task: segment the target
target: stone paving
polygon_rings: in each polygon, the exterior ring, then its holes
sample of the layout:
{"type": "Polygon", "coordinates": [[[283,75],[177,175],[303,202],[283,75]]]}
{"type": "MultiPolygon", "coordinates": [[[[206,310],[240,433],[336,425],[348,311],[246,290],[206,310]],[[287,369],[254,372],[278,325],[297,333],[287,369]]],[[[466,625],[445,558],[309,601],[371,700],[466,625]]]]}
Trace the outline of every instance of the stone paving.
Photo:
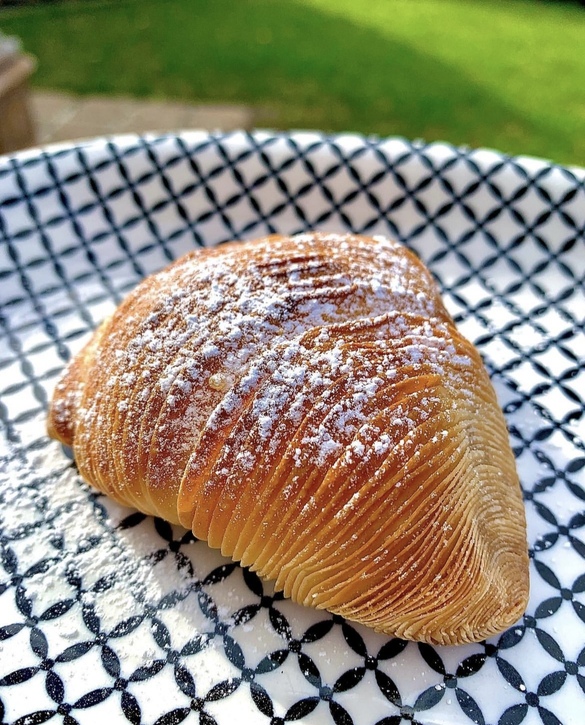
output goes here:
{"type": "Polygon", "coordinates": [[[237,105],[215,105],[211,104],[193,105],[177,102],[144,100],[122,97],[95,96],[79,97],[59,92],[33,91],[30,100],[36,134],[36,143],[41,144],[89,138],[96,136],[126,133],[166,132],[190,129],[223,130],[244,129],[252,128],[254,120],[253,108],[237,105]]]}

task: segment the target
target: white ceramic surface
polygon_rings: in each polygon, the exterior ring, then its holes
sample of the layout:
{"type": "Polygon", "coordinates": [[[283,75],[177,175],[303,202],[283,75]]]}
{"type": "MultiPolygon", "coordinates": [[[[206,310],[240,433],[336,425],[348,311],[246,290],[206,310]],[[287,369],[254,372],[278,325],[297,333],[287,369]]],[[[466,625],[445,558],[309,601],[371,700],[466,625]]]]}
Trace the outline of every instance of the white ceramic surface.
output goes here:
{"type": "Polygon", "coordinates": [[[211,723],[398,725],[401,721],[426,725],[539,723],[585,724],[585,460],[584,369],[585,172],[533,159],[511,159],[494,152],[348,136],[187,132],[165,137],[122,137],[32,151],[0,159],[0,711],[4,723],[211,723]],[[474,646],[435,648],[392,640],[326,614],[290,604],[257,579],[182,531],[114,504],[85,486],[60,447],[46,439],[43,426],[47,401],[66,359],[110,309],[140,278],[197,245],[307,229],[346,230],[396,237],[414,249],[437,275],[458,325],[482,352],[507,417],[526,500],[531,558],[531,598],[526,617],[504,635],[474,646]]]}

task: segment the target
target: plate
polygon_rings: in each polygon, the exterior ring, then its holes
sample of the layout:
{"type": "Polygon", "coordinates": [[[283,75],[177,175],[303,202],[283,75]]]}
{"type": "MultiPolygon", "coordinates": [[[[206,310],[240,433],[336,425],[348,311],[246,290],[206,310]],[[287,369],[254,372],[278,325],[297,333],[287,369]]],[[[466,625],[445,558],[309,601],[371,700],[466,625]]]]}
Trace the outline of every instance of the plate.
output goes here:
{"type": "Polygon", "coordinates": [[[189,132],[162,136],[124,136],[29,151],[0,159],[0,424],[2,431],[0,481],[0,711],[4,722],[19,723],[211,723],[379,725],[582,723],[585,709],[585,465],[584,366],[585,170],[559,167],[538,159],[505,157],[493,151],[348,135],[189,132]],[[399,239],[419,254],[439,280],[448,306],[463,333],[477,345],[486,362],[508,422],[526,502],[531,563],[531,597],[526,615],[510,630],[486,642],[458,647],[432,647],[384,637],[332,615],[293,605],[250,572],[225,559],[185,531],[113,503],[81,481],[62,448],[47,439],[43,425],[47,403],[63,365],[101,319],[143,277],[196,246],[310,229],[380,234],[399,239]]]}

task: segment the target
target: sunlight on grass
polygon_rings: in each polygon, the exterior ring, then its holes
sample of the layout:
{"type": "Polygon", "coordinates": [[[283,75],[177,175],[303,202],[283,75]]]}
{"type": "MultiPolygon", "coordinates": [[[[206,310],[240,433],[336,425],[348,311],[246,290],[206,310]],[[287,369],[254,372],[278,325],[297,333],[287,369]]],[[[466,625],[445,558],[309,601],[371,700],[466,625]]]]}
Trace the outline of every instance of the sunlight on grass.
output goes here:
{"type": "Polygon", "coordinates": [[[582,50],[585,39],[585,10],[575,5],[559,3],[553,6],[531,0],[504,3],[493,0],[442,1],[372,0],[366,5],[347,0],[296,0],[302,4],[348,19],[362,27],[374,29],[390,40],[403,42],[422,53],[452,65],[454,69],[464,69],[469,81],[482,87],[519,113],[562,132],[566,122],[585,131],[585,54],[582,50]]]}
{"type": "Polygon", "coordinates": [[[489,146],[512,154],[528,153],[585,166],[585,54],[579,50],[585,35],[585,9],[573,3],[514,0],[371,0],[364,4],[349,0],[165,0],[121,0],[116,3],[98,3],[87,0],[0,10],[0,30],[20,36],[26,49],[39,57],[39,68],[34,81],[37,86],[79,93],[125,94],[201,102],[245,103],[256,106],[258,125],[282,128],[312,128],[449,141],[458,145],[489,146]]]}

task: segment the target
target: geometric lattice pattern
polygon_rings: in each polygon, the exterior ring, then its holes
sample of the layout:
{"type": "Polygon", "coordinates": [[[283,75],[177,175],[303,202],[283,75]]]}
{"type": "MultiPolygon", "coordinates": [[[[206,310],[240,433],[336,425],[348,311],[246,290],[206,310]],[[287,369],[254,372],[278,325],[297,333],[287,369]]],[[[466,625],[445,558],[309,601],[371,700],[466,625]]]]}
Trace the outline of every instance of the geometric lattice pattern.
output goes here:
{"type": "Polygon", "coordinates": [[[585,171],[484,151],[466,151],[446,145],[311,134],[214,134],[195,132],[157,137],[127,137],[24,153],[0,160],[0,722],[21,725],[46,722],[221,725],[228,723],[374,725],[475,723],[481,725],[583,725],[585,711],[585,171]],[[526,616],[504,635],[473,646],[433,647],[389,639],[334,616],[293,605],[248,571],[223,558],[187,532],[115,504],[83,483],[63,450],[44,434],[44,412],[63,364],[110,309],[142,278],[195,246],[311,229],[394,236],[415,250],[435,274],[462,332],[476,344],[485,359],[506,415],[526,500],[531,561],[531,597],[526,616]]]}

